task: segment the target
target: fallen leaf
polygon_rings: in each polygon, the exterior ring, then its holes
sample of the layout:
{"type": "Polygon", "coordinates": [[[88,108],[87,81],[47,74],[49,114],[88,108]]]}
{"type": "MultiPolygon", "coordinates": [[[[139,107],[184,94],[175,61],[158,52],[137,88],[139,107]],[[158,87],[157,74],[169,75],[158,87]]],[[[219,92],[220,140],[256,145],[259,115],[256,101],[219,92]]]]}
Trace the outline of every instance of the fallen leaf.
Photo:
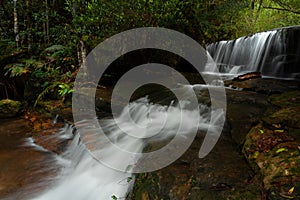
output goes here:
{"type": "Polygon", "coordinates": [[[279,133],[283,133],[285,131],[283,130],[276,130],[273,132],[279,133]]]}
{"type": "Polygon", "coordinates": [[[259,129],[260,133],[263,134],[265,132],[261,129],[259,129]]]}
{"type": "Polygon", "coordinates": [[[288,151],[288,149],[284,148],[279,148],[276,152],[276,153],[280,153],[286,151],[288,151]]]}
{"type": "Polygon", "coordinates": [[[288,192],[288,194],[292,194],[294,191],[294,187],[292,187],[288,192]]]}

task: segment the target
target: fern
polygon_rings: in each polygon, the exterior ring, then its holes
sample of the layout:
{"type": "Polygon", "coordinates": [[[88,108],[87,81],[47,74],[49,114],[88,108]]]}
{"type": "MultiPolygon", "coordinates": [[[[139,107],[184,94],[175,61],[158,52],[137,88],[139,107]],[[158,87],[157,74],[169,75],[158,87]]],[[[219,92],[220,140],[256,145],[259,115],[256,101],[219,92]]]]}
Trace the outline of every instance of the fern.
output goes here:
{"type": "Polygon", "coordinates": [[[50,90],[53,89],[59,85],[59,84],[58,82],[54,82],[54,83],[45,88],[38,96],[34,104],[33,108],[35,108],[39,101],[48,93],[49,93],[50,90]]]}
{"type": "Polygon", "coordinates": [[[10,77],[13,77],[20,76],[27,73],[28,71],[28,70],[24,65],[24,64],[19,63],[15,63],[13,64],[9,64],[4,67],[4,70],[6,70],[5,76],[10,75],[10,77]]]}
{"type": "Polygon", "coordinates": [[[64,101],[65,95],[69,94],[73,92],[73,90],[70,85],[69,85],[65,83],[59,82],[55,82],[51,84],[44,89],[38,96],[34,104],[33,108],[35,108],[40,100],[42,100],[45,95],[51,91],[49,90],[55,89],[53,88],[59,87],[58,94],[59,92],[59,95],[64,99],[61,101],[64,101]]]}

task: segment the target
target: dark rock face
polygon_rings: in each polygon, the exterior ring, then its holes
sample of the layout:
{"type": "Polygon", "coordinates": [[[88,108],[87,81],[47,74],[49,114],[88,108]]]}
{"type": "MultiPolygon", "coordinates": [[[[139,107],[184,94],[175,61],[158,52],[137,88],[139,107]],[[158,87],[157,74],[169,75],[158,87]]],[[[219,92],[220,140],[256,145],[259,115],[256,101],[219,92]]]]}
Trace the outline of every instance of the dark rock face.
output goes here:
{"type": "Polygon", "coordinates": [[[254,79],[250,79],[242,81],[228,80],[224,81],[225,86],[230,87],[235,89],[239,89],[245,91],[251,91],[259,93],[268,95],[273,94],[277,94],[289,91],[292,91],[298,88],[300,88],[300,83],[299,81],[287,80],[282,80],[267,78],[256,78],[254,79]]]}
{"type": "MultiPolygon", "coordinates": [[[[226,89],[227,105],[227,123],[231,129],[224,129],[221,137],[211,153],[203,159],[196,157],[204,136],[199,133],[190,147],[182,157],[168,167],[154,172],[137,175],[132,195],[129,199],[187,199],[191,200],[206,199],[265,199],[278,200],[299,198],[299,173],[300,125],[299,86],[297,81],[293,81],[259,78],[240,81],[228,81],[224,83],[243,90],[226,89]]],[[[200,102],[209,104],[209,92],[205,90],[199,94],[200,102]]],[[[155,146],[160,144],[151,144],[155,146]]]]}
{"type": "Polygon", "coordinates": [[[257,33],[253,35],[239,38],[235,40],[227,41],[222,41],[208,45],[207,50],[218,64],[221,72],[229,72],[233,70],[235,74],[236,73],[254,71],[259,71],[265,76],[271,76],[285,78],[294,78],[299,79],[300,71],[300,26],[296,26],[292,27],[289,27],[272,30],[270,31],[257,33]],[[234,70],[232,68],[239,68],[234,70]]]}

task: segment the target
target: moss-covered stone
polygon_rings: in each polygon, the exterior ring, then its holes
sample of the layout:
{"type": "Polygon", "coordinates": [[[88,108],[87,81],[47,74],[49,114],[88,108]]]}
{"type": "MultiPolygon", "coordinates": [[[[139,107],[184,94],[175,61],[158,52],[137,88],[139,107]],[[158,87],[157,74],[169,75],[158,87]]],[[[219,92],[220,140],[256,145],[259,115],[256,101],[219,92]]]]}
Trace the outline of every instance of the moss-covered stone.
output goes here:
{"type": "Polygon", "coordinates": [[[281,94],[275,94],[270,96],[269,101],[274,105],[281,107],[290,107],[299,106],[300,104],[300,91],[292,91],[281,94]]]}
{"type": "Polygon", "coordinates": [[[20,111],[21,107],[21,103],[18,101],[16,101],[8,99],[5,99],[0,101],[0,118],[8,118],[16,116],[20,111]]]}
{"type": "Polygon", "coordinates": [[[130,199],[141,200],[152,200],[161,199],[157,196],[158,190],[159,192],[158,177],[153,173],[146,173],[142,174],[139,174],[136,179],[134,186],[132,195],[130,199]]]}
{"type": "Polygon", "coordinates": [[[268,192],[268,198],[276,200],[283,199],[298,199],[300,196],[300,139],[300,91],[294,91],[270,96],[269,101],[272,104],[262,121],[262,122],[252,128],[247,135],[243,148],[243,152],[246,158],[255,171],[260,173],[262,175],[264,187],[268,192]]]}
{"type": "Polygon", "coordinates": [[[300,106],[298,107],[291,107],[283,108],[273,113],[268,116],[263,118],[263,121],[270,125],[277,125],[282,127],[285,126],[297,128],[300,128],[300,106]]]}

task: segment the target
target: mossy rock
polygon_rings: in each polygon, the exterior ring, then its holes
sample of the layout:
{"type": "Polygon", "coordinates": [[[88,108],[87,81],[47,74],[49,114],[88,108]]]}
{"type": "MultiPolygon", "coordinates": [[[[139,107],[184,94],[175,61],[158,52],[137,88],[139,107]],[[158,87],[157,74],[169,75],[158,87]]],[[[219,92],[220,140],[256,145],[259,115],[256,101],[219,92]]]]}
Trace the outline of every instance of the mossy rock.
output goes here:
{"type": "Polygon", "coordinates": [[[277,124],[278,125],[282,127],[285,127],[300,128],[300,107],[286,107],[288,108],[283,108],[263,118],[263,121],[268,124],[271,125],[277,124]]]}
{"type": "Polygon", "coordinates": [[[21,103],[18,101],[16,101],[8,99],[5,99],[0,101],[0,118],[4,119],[5,118],[15,117],[20,111],[21,107],[21,103]]]}
{"type": "Polygon", "coordinates": [[[130,200],[128,199],[143,200],[153,200],[157,199],[158,200],[159,198],[157,195],[157,194],[159,190],[158,178],[156,174],[153,172],[151,173],[147,173],[139,174],[136,178],[132,194],[133,195],[129,198],[126,199],[130,200]]]}
{"type": "Polygon", "coordinates": [[[289,194],[285,187],[287,184],[290,188],[294,187],[299,190],[298,186],[300,183],[300,141],[289,132],[290,129],[285,130],[277,129],[269,129],[261,123],[251,129],[246,138],[243,149],[243,152],[246,158],[254,170],[258,173],[262,175],[263,179],[264,187],[269,193],[270,199],[283,199],[289,196],[292,198],[297,195],[295,191],[293,194],[289,194]]]}
{"type": "Polygon", "coordinates": [[[300,91],[292,91],[281,94],[275,94],[270,96],[269,100],[271,103],[272,104],[281,107],[291,107],[300,106],[300,91]]]}

